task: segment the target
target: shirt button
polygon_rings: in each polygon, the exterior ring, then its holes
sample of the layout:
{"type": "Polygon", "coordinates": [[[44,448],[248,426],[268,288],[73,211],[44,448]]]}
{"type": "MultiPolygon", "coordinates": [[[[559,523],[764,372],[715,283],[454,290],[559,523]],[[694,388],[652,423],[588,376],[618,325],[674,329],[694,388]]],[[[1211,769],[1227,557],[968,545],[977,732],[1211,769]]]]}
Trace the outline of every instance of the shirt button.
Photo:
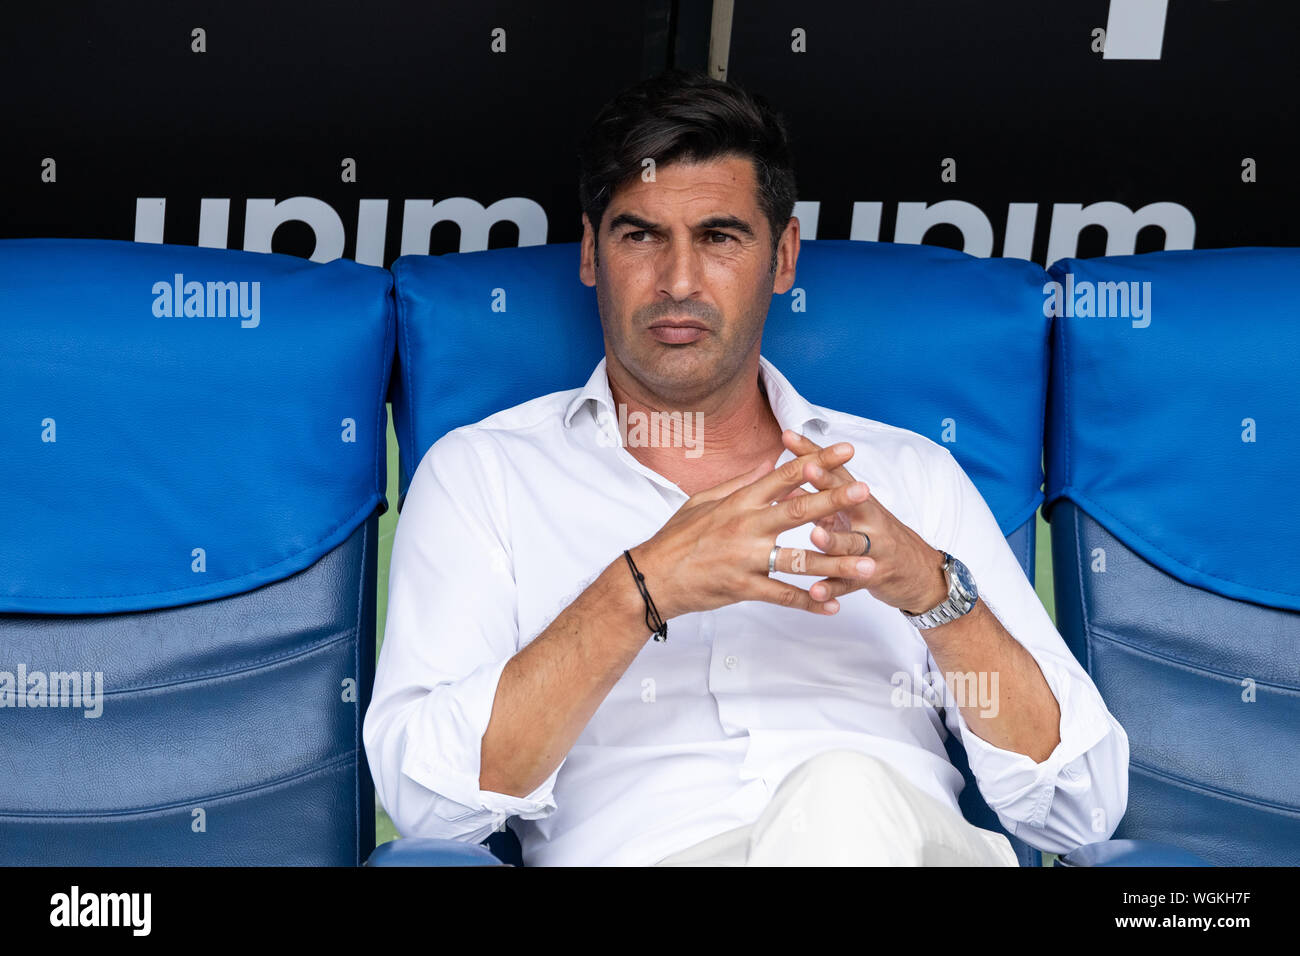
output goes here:
{"type": "Polygon", "coordinates": [[[738,657],[734,655],[727,655],[724,660],[725,667],[732,670],[738,665],[738,657]]]}

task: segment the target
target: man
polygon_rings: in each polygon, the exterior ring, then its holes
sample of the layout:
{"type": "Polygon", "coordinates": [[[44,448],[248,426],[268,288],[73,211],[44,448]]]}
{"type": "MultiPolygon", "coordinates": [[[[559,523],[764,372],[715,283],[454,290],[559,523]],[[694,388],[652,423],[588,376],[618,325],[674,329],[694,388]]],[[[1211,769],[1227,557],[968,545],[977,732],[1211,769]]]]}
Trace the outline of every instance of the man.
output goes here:
{"type": "Polygon", "coordinates": [[[761,100],[710,78],[673,71],[624,91],[598,117],[582,147],[582,282],[596,287],[606,355],[583,388],[541,397],[445,435],[421,460],[408,491],[393,550],[387,628],[364,736],[379,795],[402,834],[480,841],[513,817],[526,864],[740,864],[845,863],[1016,865],[1007,839],[967,823],[956,807],[962,779],[944,752],[945,733],[959,734],[982,793],[1006,825],[1029,843],[1055,853],[1108,838],[1126,807],[1128,740],[1048,619],[982,498],[946,449],[913,432],[807,403],[759,352],[770,297],[792,288],[799,248],[793,178],[783,125],[761,100]],[[668,422],[655,441],[619,422],[668,422]]]}

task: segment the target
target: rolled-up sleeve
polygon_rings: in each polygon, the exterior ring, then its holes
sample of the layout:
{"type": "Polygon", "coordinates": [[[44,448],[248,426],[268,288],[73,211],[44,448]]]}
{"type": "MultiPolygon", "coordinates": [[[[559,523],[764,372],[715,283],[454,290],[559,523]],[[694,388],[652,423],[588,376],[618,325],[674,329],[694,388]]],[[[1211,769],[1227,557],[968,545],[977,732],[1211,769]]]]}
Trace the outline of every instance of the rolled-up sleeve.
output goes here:
{"type": "MultiPolygon", "coordinates": [[[[932,483],[941,516],[932,544],[958,557],[972,572],[982,599],[1012,637],[1032,654],[1060,707],[1059,743],[1043,761],[995,746],[974,733],[944,687],[946,727],[961,740],[981,794],[1006,829],[1029,844],[1047,852],[1064,853],[1083,845],[1109,839],[1127,807],[1129,752],[1127,733],[1110,713],[1090,677],[1069,650],[1034,591],[984,499],[947,449],[936,445],[943,452],[932,483]]],[[[930,656],[931,671],[938,670],[930,656]]]]}
{"type": "Polygon", "coordinates": [[[480,788],[480,751],[502,671],[519,649],[515,588],[499,480],[471,437],[459,429],[448,434],[427,452],[412,477],[395,533],[389,574],[387,618],[374,687],[363,730],[367,757],[381,803],[402,835],[480,841],[511,816],[537,820],[557,809],[552,794],[559,767],[529,795],[518,797],[480,788]]]}

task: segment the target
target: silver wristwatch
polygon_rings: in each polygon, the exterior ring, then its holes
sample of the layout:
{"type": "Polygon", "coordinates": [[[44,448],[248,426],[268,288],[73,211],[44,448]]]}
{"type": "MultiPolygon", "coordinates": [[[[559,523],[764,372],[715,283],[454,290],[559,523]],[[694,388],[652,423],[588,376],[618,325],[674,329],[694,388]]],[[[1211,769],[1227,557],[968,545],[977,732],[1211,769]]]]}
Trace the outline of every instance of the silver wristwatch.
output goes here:
{"type": "Polygon", "coordinates": [[[944,551],[943,570],[947,579],[949,591],[947,599],[928,611],[915,615],[902,611],[909,622],[919,629],[929,629],[960,618],[973,608],[978,598],[978,590],[972,575],[965,565],[959,560],[944,551]]]}

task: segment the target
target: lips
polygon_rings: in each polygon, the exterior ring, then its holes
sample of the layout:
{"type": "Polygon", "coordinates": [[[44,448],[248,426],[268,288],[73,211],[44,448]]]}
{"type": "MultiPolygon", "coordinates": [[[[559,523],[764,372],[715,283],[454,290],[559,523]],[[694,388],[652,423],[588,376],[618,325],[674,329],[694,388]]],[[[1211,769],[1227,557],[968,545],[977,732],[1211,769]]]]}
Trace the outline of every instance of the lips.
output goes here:
{"type": "Polygon", "coordinates": [[[699,322],[691,321],[681,322],[658,322],[649,327],[649,333],[659,341],[666,344],[688,344],[697,340],[708,332],[708,328],[699,322]]]}
{"type": "Polygon", "coordinates": [[[660,320],[651,324],[650,328],[672,327],[673,328],[697,328],[706,331],[708,327],[703,323],[697,320],[660,320]]]}

